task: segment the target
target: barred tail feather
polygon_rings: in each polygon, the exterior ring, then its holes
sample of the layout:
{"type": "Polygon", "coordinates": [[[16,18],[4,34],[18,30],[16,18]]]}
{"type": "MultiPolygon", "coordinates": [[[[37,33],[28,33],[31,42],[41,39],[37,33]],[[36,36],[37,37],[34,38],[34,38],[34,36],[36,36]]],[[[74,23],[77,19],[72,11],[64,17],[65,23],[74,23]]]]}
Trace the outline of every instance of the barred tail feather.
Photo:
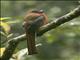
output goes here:
{"type": "Polygon", "coordinates": [[[28,52],[29,55],[36,54],[37,52],[35,44],[35,32],[30,32],[28,31],[26,32],[27,40],[28,52]]]}

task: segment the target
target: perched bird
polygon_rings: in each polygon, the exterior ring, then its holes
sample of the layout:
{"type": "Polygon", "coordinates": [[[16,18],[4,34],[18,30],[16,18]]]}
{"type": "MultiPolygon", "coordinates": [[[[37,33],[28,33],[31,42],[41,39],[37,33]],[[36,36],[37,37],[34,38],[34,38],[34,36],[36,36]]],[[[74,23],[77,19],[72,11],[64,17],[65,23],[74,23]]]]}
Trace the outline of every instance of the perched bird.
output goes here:
{"type": "Polygon", "coordinates": [[[23,25],[25,29],[26,33],[27,42],[28,52],[29,55],[36,54],[37,54],[37,52],[35,44],[35,40],[36,34],[41,26],[42,26],[48,23],[48,18],[44,12],[43,10],[33,9],[35,10],[29,10],[25,16],[24,19],[24,23],[23,24],[25,25],[23,25]]]}

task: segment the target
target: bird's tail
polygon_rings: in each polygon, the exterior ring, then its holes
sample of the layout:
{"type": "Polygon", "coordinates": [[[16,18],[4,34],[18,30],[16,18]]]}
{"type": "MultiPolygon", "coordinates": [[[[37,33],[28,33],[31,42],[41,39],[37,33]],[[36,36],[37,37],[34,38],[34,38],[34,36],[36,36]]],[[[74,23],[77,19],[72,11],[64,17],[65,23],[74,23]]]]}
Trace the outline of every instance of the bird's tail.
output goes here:
{"type": "Polygon", "coordinates": [[[35,32],[31,32],[27,31],[26,34],[27,38],[27,42],[28,52],[29,55],[36,54],[37,54],[37,52],[35,44],[35,32]]]}

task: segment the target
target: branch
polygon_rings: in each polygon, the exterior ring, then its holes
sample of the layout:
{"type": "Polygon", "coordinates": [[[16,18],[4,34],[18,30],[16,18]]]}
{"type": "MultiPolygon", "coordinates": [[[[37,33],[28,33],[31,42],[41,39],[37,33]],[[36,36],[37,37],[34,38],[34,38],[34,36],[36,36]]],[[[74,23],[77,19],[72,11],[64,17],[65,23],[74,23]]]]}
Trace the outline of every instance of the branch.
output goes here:
{"type": "Polygon", "coordinates": [[[46,25],[41,27],[39,33],[38,31],[38,36],[40,36],[46,32],[59,26],[64,23],[69,21],[79,16],[80,16],[80,4],[79,6],[69,13],[61,17],[54,20],[50,23],[49,23],[46,25]]]}
{"type": "Polygon", "coordinates": [[[7,48],[6,46],[6,51],[5,49],[4,53],[0,59],[1,60],[9,60],[12,56],[13,53],[19,42],[23,40],[23,41],[27,38],[25,37],[26,35],[25,34],[14,38],[10,40],[9,40],[7,48]]]}
{"type": "MultiPolygon", "coordinates": [[[[40,30],[37,35],[40,36],[46,32],[59,26],[64,23],[69,21],[79,16],[80,16],[80,4],[78,7],[69,13],[59,18],[58,18],[50,23],[49,23],[46,25],[41,27],[40,30]],[[54,21],[55,21],[55,22],[54,23],[54,21]]],[[[25,40],[26,39],[26,35],[24,34],[22,35],[21,35],[17,37],[10,40],[9,41],[8,46],[7,46],[5,51],[4,52],[3,57],[2,55],[1,60],[9,60],[13,53],[19,42],[25,40]]]]}

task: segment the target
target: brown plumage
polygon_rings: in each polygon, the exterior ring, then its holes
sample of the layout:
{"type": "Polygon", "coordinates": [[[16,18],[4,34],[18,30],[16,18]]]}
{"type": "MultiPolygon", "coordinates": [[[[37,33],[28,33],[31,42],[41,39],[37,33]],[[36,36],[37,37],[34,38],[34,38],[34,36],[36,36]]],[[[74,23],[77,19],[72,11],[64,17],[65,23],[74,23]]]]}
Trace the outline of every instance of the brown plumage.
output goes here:
{"type": "Polygon", "coordinates": [[[39,29],[39,27],[40,27],[46,24],[46,25],[48,20],[47,20],[48,19],[47,16],[45,15],[45,13],[43,13],[43,10],[31,10],[26,14],[26,16],[24,17],[24,27],[25,27],[25,31],[26,31],[26,37],[27,37],[27,46],[28,46],[28,53],[29,55],[36,54],[37,53],[36,46],[35,46],[35,36],[36,36],[36,34],[39,29]],[[39,22],[36,23],[36,22],[34,26],[31,26],[33,22],[34,23],[35,20],[41,16],[43,16],[43,18],[39,22]],[[32,29],[32,31],[30,31],[30,28],[34,28],[34,29],[32,29]],[[38,26],[35,26],[35,25],[38,25],[38,26]],[[35,28],[34,27],[35,27],[35,28]]]}

